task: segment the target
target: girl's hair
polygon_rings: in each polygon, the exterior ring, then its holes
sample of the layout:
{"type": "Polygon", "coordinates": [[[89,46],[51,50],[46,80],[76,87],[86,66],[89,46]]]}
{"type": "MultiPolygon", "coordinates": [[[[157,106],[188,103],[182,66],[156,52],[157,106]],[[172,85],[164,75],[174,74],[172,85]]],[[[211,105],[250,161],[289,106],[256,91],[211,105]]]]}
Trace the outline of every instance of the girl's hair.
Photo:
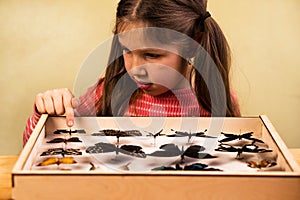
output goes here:
{"type": "MultiPolygon", "coordinates": [[[[179,32],[188,36],[198,42],[207,52],[216,65],[224,86],[225,94],[225,102],[226,116],[235,116],[236,110],[231,95],[229,83],[229,70],[231,62],[230,49],[225,37],[217,23],[212,17],[204,18],[207,13],[207,0],[165,0],[161,1],[153,0],[121,0],[118,5],[116,17],[116,23],[114,33],[116,35],[128,24],[136,22],[141,22],[147,25],[147,27],[157,27],[169,29],[179,32]]],[[[122,48],[118,40],[118,37],[114,37],[112,44],[112,48],[110,53],[109,64],[106,70],[104,81],[103,95],[97,104],[98,111],[97,115],[103,115],[107,116],[118,115],[123,115],[125,111],[124,102],[129,102],[132,95],[129,91],[135,90],[135,83],[129,78],[120,78],[127,75],[122,54],[122,48]],[[123,85],[122,89],[114,86],[117,84],[123,85]],[[112,100],[115,100],[113,109],[111,105],[112,100]],[[115,96],[112,99],[112,91],[114,91],[115,96]]],[[[206,79],[203,77],[210,76],[211,69],[208,64],[207,67],[201,65],[201,69],[194,69],[192,83],[199,103],[204,109],[216,115],[224,115],[224,111],[214,110],[211,97],[216,98],[220,92],[212,80],[212,86],[207,86],[206,82],[214,77],[206,79]]],[[[201,56],[195,58],[195,65],[200,63],[206,65],[205,59],[201,56]]],[[[100,81],[98,84],[102,84],[100,81]]]]}

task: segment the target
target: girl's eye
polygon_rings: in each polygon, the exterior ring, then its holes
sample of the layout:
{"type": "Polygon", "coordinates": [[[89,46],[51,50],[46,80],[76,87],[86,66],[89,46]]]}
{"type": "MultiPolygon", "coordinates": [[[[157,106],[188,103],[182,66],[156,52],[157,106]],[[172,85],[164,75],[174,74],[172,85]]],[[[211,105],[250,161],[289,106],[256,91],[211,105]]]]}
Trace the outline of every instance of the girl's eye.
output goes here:
{"type": "Polygon", "coordinates": [[[154,59],[154,58],[158,58],[161,56],[159,54],[151,53],[145,53],[145,55],[146,57],[154,59]]]}
{"type": "Polygon", "coordinates": [[[132,52],[127,48],[123,47],[123,50],[122,50],[124,54],[127,54],[132,52]]]}

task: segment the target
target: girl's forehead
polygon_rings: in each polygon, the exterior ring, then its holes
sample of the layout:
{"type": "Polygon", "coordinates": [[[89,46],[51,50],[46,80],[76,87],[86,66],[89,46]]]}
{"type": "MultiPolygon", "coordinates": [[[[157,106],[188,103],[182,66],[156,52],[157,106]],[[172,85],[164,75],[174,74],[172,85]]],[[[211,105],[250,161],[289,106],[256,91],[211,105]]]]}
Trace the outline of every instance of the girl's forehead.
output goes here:
{"type": "Polygon", "coordinates": [[[141,23],[132,23],[134,24],[130,24],[123,26],[122,30],[118,35],[119,41],[121,45],[131,50],[140,49],[150,48],[153,49],[160,49],[176,53],[178,52],[178,46],[174,44],[171,39],[169,42],[162,40],[161,39],[163,33],[161,33],[161,29],[157,29],[153,27],[149,28],[145,24],[141,23]]]}

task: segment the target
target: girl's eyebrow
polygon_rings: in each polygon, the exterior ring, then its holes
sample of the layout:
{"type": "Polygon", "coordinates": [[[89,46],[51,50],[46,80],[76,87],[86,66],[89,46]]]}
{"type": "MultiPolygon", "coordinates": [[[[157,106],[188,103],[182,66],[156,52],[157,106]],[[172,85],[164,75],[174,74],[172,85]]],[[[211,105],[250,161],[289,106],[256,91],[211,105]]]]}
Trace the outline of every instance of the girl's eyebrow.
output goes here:
{"type": "MultiPolygon", "coordinates": [[[[133,50],[146,51],[150,51],[163,52],[164,52],[168,50],[157,48],[146,47],[144,48],[137,48],[133,50]]],[[[131,49],[127,47],[121,43],[120,42],[120,46],[124,49],[129,49],[127,50],[132,51],[132,49],[131,49]]]]}

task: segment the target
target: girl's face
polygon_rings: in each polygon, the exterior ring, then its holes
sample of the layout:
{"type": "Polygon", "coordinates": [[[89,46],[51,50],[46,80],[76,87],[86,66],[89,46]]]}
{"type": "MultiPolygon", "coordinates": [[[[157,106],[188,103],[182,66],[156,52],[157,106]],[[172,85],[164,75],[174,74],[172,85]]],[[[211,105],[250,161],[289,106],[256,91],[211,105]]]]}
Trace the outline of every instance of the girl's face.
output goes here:
{"type": "MultiPolygon", "coordinates": [[[[125,67],[131,78],[137,83],[138,87],[148,94],[154,96],[160,95],[170,90],[184,88],[188,87],[187,74],[187,66],[182,58],[178,55],[178,51],[173,47],[162,48],[148,42],[150,41],[145,42],[141,35],[132,33],[133,27],[130,27],[130,35],[125,32],[119,35],[119,41],[123,49],[123,56],[125,64],[125,67]]],[[[138,28],[135,25],[134,28],[138,28]]],[[[128,29],[124,30],[128,32],[128,29]]]]}

